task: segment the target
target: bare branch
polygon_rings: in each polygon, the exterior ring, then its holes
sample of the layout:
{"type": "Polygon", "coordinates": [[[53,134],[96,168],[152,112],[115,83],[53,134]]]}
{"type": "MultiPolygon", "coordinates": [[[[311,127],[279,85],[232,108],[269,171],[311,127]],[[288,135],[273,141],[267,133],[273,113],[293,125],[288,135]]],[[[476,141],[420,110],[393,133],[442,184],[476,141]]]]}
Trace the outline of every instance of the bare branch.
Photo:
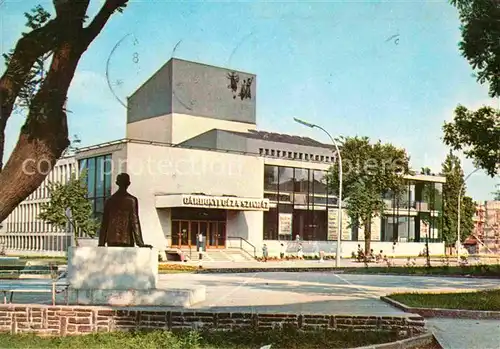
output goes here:
{"type": "Polygon", "coordinates": [[[123,8],[125,8],[129,0],[106,0],[106,1],[92,21],[85,29],[87,40],[88,41],[87,45],[90,44],[101,31],[113,13],[116,11],[122,12],[123,8]]]}
{"type": "Polygon", "coordinates": [[[27,34],[20,39],[16,46],[6,70],[0,79],[0,172],[2,168],[2,160],[4,145],[4,133],[7,121],[12,112],[15,101],[30,72],[32,67],[38,58],[51,50],[56,45],[57,31],[58,24],[56,20],[51,20],[46,25],[27,34]]]}

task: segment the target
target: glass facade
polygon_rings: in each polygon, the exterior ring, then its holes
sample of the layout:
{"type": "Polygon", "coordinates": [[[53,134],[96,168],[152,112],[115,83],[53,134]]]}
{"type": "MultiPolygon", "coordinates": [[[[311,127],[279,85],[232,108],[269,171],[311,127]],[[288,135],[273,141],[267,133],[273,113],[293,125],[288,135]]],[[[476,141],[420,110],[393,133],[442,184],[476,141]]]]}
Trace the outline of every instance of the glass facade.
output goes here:
{"type": "Polygon", "coordinates": [[[103,214],[105,200],[111,196],[112,174],[111,161],[112,161],[111,154],[79,160],[80,173],[83,170],[87,170],[86,182],[87,188],[87,197],[93,206],[94,217],[100,220],[103,214]]]}
{"type": "Polygon", "coordinates": [[[335,207],[337,201],[328,190],[327,175],[326,171],[287,167],[265,165],[264,174],[264,194],[266,198],[270,199],[272,206],[269,211],[264,212],[264,240],[294,240],[298,234],[302,240],[326,241],[328,236],[328,207],[335,207]]]}
{"type": "Polygon", "coordinates": [[[442,239],[443,199],[442,193],[443,189],[442,183],[409,180],[403,190],[399,193],[386,192],[383,196],[386,204],[386,212],[382,218],[381,231],[381,241],[387,241],[416,242],[422,242],[429,239],[429,242],[438,242],[442,239]]]}

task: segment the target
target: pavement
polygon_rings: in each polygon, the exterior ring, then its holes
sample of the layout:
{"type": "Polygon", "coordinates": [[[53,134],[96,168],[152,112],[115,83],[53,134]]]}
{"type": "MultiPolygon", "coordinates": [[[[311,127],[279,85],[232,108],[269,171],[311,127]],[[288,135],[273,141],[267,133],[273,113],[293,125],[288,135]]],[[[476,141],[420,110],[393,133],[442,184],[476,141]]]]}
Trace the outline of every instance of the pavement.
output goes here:
{"type": "MultiPolygon", "coordinates": [[[[261,262],[253,260],[245,261],[209,261],[205,259],[201,261],[204,268],[209,269],[242,268],[257,268],[261,269],[268,268],[323,268],[327,267],[334,268],[336,263],[334,259],[326,260],[321,262],[317,260],[290,260],[261,262]]],[[[409,264],[416,266],[426,266],[426,258],[422,257],[417,257],[409,259],[401,258],[390,259],[391,266],[405,266],[409,264]]],[[[486,258],[481,258],[469,257],[468,261],[469,265],[488,264],[496,264],[500,263],[500,259],[486,258]]],[[[446,261],[441,258],[431,258],[431,266],[443,266],[446,262],[450,266],[458,266],[457,258],[450,258],[446,261]]],[[[352,259],[341,259],[339,267],[365,267],[365,263],[353,261],[352,259]]],[[[196,259],[184,263],[180,262],[166,262],[169,264],[199,265],[200,261],[196,259]]],[[[387,262],[380,262],[378,263],[369,263],[367,267],[387,267],[387,262]]]]}
{"type": "Polygon", "coordinates": [[[494,320],[451,319],[434,318],[426,319],[427,327],[430,328],[444,349],[496,349],[500,348],[500,321],[494,320]]]}
{"type": "MultiPolygon", "coordinates": [[[[272,312],[291,313],[345,314],[360,315],[403,315],[407,314],[381,301],[380,296],[396,292],[459,291],[500,288],[500,279],[476,279],[409,276],[341,274],[329,272],[273,272],[206,274],[164,274],[159,276],[159,286],[180,287],[204,285],[207,291],[206,300],[189,308],[210,311],[238,311],[268,313],[272,312]]],[[[485,320],[428,319],[427,323],[445,349],[467,349],[471,348],[492,349],[500,349],[500,321],[485,320]]],[[[48,303],[50,296],[17,294],[14,300],[18,303],[48,303]]]]}

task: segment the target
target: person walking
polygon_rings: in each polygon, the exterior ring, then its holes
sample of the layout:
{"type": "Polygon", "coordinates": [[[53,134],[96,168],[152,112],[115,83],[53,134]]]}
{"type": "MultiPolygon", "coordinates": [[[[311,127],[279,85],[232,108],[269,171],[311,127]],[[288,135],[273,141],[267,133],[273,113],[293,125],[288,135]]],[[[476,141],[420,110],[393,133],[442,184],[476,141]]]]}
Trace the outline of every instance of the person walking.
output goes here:
{"type": "Polygon", "coordinates": [[[281,243],[280,248],[280,259],[284,259],[285,255],[285,247],[283,243],[281,243]]]}
{"type": "Polygon", "coordinates": [[[264,244],[262,248],[262,253],[264,261],[265,262],[267,262],[268,256],[268,249],[266,244],[264,244]]]}

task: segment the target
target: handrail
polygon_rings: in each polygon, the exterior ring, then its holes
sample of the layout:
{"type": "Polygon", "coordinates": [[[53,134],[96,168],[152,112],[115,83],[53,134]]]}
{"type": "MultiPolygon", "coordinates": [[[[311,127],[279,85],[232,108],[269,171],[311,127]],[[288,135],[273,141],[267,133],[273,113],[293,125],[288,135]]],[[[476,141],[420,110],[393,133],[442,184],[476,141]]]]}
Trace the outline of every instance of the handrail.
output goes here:
{"type": "Polygon", "coordinates": [[[251,257],[255,258],[257,256],[256,251],[257,250],[255,246],[247,240],[244,238],[236,236],[227,236],[226,239],[239,239],[240,241],[240,249],[250,255],[251,255],[249,252],[244,249],[243,248],[243,241],[253,249],[253,256],[251,257]]]}

